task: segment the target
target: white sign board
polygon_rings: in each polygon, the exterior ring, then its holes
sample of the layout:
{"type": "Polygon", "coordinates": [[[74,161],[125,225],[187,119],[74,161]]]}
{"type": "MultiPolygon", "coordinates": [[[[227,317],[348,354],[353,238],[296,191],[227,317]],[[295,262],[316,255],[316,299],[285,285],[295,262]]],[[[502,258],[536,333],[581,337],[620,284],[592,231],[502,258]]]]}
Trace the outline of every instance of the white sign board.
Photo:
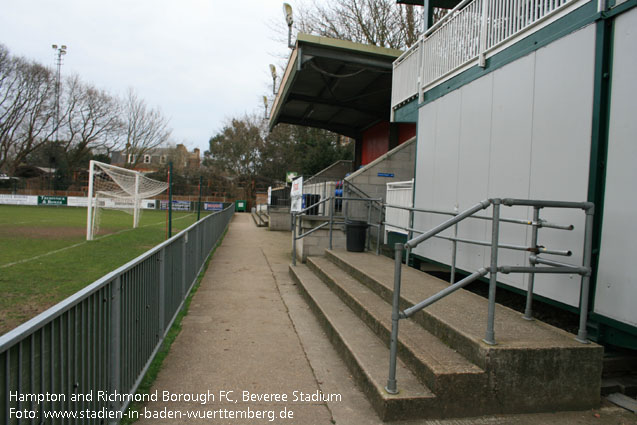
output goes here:
{"type": "Polygon", "coordinates": [[[271,203],[272,187],[270,186],[268,187],[267,198],[267,205],[271,205],[271,203]]]}
{"type": "Polygon", "coordinates": [[[302,200],[303,188],[303,177],[299,177],[292,182],[291,195],[290,193],[291,203],[291,212],[299,212],[303,209],[302,204],[303,204],[302,200]]]}
{"type": "Polygon", "coordinates": [[[0,204],[11,205],[38,205],[38,196],[20,195],[8,195],[2,194],[0,197],[0,204]]]}

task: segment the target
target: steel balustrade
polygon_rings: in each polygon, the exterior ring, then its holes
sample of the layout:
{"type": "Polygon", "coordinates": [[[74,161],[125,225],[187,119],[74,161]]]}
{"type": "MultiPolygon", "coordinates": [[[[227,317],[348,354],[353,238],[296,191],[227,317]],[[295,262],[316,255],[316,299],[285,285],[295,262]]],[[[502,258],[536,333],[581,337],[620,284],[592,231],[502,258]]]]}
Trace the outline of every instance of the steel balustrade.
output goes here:
{"type": "Polygon", "coordinates": [[[333,225],[345,225],[347,221],[347,208],[344,206],[345,215],[342,220],[337,220],[335,216],[335,201],[338,200],[346,202],[350,201],[357,202],[366,202],[369,206],[368,211],[367,224],[371,227],[375,227],[377,231],[377,241],[376,254],[380,255],[380,237],[382,225],[382,216],[379,216],[377,223],[371,222],[371,207],[372,203],[380,203],[382,206],[382,198],[335,197],[330,196],[311,205],[297,212],[292,212],[292,264],[296,266],[296,241],[301,239],[325,227],[329,227],[329,249],[332,249],[333,225]],[[297,227],[302,230],[302,223],[303,217],[307,212],[327,203],[329,203],[329,213],[327,220],[309,230],[297,236],[297,227]]]}
{"type": "MultiPolygon", "coordinates": [[[[195,282],[212,250],[217,244],[232,218],[234,205],[222,211],[209,215],[158,246],[103,277],[32,319],[0,337],[0,410],[3,416],[0,420],[6,424],[37,423],[30,419],[19,420],[14,416],[10,418],[10,409],[36,411],[39,417],[38,423],[44,423],[44,411],[108,411],[119,418],[109,419],[110,424],[118,423],[130,401],[106,401],[97,397],[97,392],[102,391],[108,394],[134,394],[195,282]],[[46,395],[47,393],[62,396],[42,402],[35,400],[22,402],[15,397],[20,394],[46,395]],[[71,394],[84,395],[93,394],[92,400],[71,401],[71,394]]],[[[105,423],[95,418],[77,418],[72,423],[87,424],[105,423]]],[[[53,424],[63,423],[63,418],[45,422],[53,424]]]]}
{"type": "MultiPolygon", "coordinates": [[[[398,392],[396,378],[397,345],[400,319],[405,319],[469,284],[489,274],[488,314],[484,342],[490,345],[496,344],[494,328],[495,314],[495,298],[497,283],[497,273],[529,273],[531,277],[529,281],[524,318],[532,321],[532,306],[534,273],[559,273],[577,274],[581,275],[580,316],[578,333],[575,339],[582,343],[588,343],[586,326],[588,311],[588,303],[591,269],[591,263],[594,205],[589,202],[574,202],[491,198],[483,201],[460,213],[412,208],[392,205],[384,205],[388,207],[408,209],[411,213],[424,212],[453,215],[452,217],[430,230],[422,232],[411,229],[405,229],[422,234],[403,243],[395,243],[394,270],[394,287],[392,307],[392,328],[390,340],[390,351],[389,372],[386,391],[392,395],[398,392]],[[490,263],[488,267],[483,267],[456,283],[452,281],[450,286],[427,299],[400,312],[401,273],[403,253],[404,249],[412,249],[445,230],[454,227],[454,236],[447,239],[457,242],[485,245],[486,242],[469,240],[457,238],[457,223],[469,218],[490,219],[487,217],[474,215],[479,211],[492,207],[492,227],[490,263]],[[537,245],[538,231],[541,226],[564,230],[572,230],[573,226],[556,225],[542,221],[539,216],[539,211],[543,208],[582,209],[586,215],[584,237],[582,266],[576,266],[543,258],[538,255],[544,253],[571,256],[571,251],[550,250],[537,245]],[[524,247],[499,243],[500,222],[506,222],[532,226],[531,247],[524,247]],[[508,249],[522,249],[533,253],[529,259],[530,267],[498,266],[498,252],[499,248],[508,249]],[[500,218],[500,210],[502,206],[522,206],[533,207],[533,219],[530,221],[500,218]],[[537,267],[538,263],[549,267],[537,267]]],[[[454,251],[451,258],[455,258],[454,251]]]]}

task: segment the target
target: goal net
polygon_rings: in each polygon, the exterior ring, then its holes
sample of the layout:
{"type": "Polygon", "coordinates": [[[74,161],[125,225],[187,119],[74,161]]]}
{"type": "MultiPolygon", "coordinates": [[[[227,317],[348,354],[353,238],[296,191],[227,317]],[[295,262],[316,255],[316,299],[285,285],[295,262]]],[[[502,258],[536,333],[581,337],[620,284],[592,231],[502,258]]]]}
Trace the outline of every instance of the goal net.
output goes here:
{"type": "Polygon", "coordinates": [[[138,227],[142,209],[141,204],[142,200],[160,194],[168,188],[168,183],[162,182],[145,177],[142,173],[92,160],[90,161],[87,218],[87,240],[92,240],[99,231],[100,218],[103,209],[115,209],[125,211],[133,216],[133,227],[138,227]]]}

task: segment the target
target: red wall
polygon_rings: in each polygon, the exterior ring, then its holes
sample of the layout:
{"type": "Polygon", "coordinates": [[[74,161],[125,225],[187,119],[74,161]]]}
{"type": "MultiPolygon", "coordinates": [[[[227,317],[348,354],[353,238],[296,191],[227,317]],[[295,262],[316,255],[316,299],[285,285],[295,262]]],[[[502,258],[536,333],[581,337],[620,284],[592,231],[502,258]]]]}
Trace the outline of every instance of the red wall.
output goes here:
{"type": "MultiPolygon", "coordinates": [[[[390,141],[390,122],[382,122],[372,127],[363,133],[362,138],[362,144],[361,165],[368,164],[389,151],[390,141]]],[[[416,135],[416,124],[406,123],[400,123],[398,126],[398,143],[399,145],[410,139],[416,135]]]]}
{"type": "Polygon", "coordinates": [[[388,151],[389,141],[389,122],[382,122],[372,127],[363,133],[362,153],[361,160],[361,165],[365,165],[371,162],[388,151]]]}
{"type": "Polygon", "coordinates": [[[399,145],[416,136],[416,124],[408,123],[399,123],[399,138],[398,143],[399,145]]]}

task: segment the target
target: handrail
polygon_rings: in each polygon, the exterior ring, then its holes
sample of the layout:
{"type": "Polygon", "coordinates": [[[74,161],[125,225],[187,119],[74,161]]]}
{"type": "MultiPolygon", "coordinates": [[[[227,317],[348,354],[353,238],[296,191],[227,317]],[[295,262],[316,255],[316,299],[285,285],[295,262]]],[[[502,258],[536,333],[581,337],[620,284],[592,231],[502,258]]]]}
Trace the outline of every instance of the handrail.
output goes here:
{"type": "MultiPolygon", "coordinates": [[[[539,253],[551,255],[568,256],[572,256],[572,250],[551,250],[544,247],[535,247],[518,245],[499,243],[498,248],[524,251],[538,254],[539,253]]],[[[491,246],[491,242],[454,237],[438,235],[434,235],[433,237],[446,240],[470,244],[485,246],[491,246]]],[[[389,222],[383,220],[382,224],[395,228],[421,234],[424,233],[417,229],[405,227],[389,222]]],[[[529,225],[533,225],[530,222],[529,225]]]]}
{"type": "MultiPolygon", "coordinates": [[[[573,230],[575,226],[571,225],[566,226],[548,222],[544,220],[540,220],[536,222],[527,220],[501,217],[500,221],[514,224],[533,225],[537,225],[541,227],[558,229],[563,230],[573,230]]],[[[454,216],[459,213],[456,211],[416,208],[392,204],[385,204],[385,208],[391,208],[408,210],[414,212],[431,213],[445,215],[450,215],[454,216]]],[[[491,217],[478,215],[472,215],[470,218],[486,220],[491,220],[491,217]]]]}
{"type": "Polygon", "coordinates": [[[423,242],[444,230],[472,215],[476,212],[485,209],[491,205],[491,200],[485,200],[477,204],[448,220],[428,231],[410,240],[405,243],[405,248],[414,248],[423,242]]]}
{"type": "MultiPolygon", "coordinates": [[[[532,301],[534,277],[536,273],[577,274],[581,275],[580,321],[576,340],[581,343],[588,343],[586,326],[588,310],[588,297],[590,283],[594,204],[589,202],[578,202],[535,200],[504,198],[490,198],[480,202],[416,237],[403,244],[395,243],[394,270],[394,287],[392,309],[392,328],[390,342],[390,352],[389,373],[386,390],[390,394],[397,394],[396,373],[396,363],[399,320],[407,318],[474,281],[489,274],[489,289],[487,327],[484,342],[490,345],[496,345],[494,328],[495,312],[495,296],[498,272],[505,273],[530,273],[530,278],[527,293],[527,303],[524,315],[525,319],[532,320],[531,305],[532,301]],[[482,268],[447,288],[407,309],[400,311],[400,294],[403,251],[415,247],[467,218],[474,217],[475,213],[491,206],[493,207],[492,218],[492,228],[490,265],[482,268]],[[538,216],[541,208],[562,208],[583,210],[586,215],[582,267],[543,258],[539,256],[538,237],[538,229],[544,225],[538,216]],[[533,220],[518,223],[533,225],[531,252],[536,253],[529,258],[530,267],[512,266],[498,266],[498,248],[515,248],[499,245],[499,233],[500,221],[506,220],[500,218],[500,205],[533,207],[533,220]],[[548,267],[536,267],[539,263],[548,267]]],[[[462,240],[456,237],[448,239],[455,241],[482,244],[482,241],[462,240]]],[[[572,230],[573,226],[559,226],[564,230],[572,230]]],[[[400,207],[413,212],[413,208],[400,207]]]]}
{"type": "MultiPolygon", "coordinates": [[[[305,237],[324,227],[329,226],[329,249],[332,249],[332,233],[334,224],[342,224],[347,222],[347,215],[343,222],[336,222],[334,216],[335,203],[334,200],[367,202],[370,204],[374,202],[378,203],[382,206],[382,198],[364,198],[350,197],[330,196],[299,211],[292,212],[292,229],[293,233],[292,242],[292,264],[296,266],[296,241],[305,237]],[[304,233],[297,235],[297,219],[304,217],[305,213],[329,201],[329,216],[328,221],[324,222],[304,233]]],[[[378,223],[373,223],[368,215],[367,225],[377,228],[377,245],[376,254],[380,255],[380,236],[382,224],[382,216],[379,217],[378,223]]]]}

